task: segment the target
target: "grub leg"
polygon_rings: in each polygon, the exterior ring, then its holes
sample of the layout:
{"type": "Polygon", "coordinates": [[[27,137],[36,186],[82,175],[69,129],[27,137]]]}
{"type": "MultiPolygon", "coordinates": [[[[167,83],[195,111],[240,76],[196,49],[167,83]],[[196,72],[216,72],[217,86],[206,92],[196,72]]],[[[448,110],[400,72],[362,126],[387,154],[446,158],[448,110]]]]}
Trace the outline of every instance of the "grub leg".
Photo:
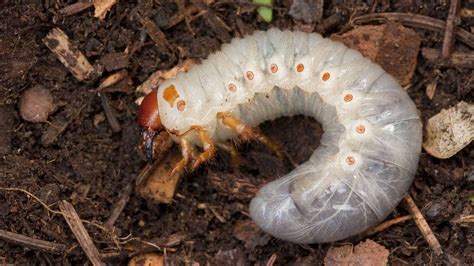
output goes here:
{"type": "Polygon", "coordinates": [[[189,163],[191,156],[192,152],[192,148],[190,142],[184,137],[180,137],[179,140],[181,151],[183,157],[176,165],[171,172],[170,176],[172,176],[185,170],[189,163]]]}
{"type": "Polygon", "coordinates": [[[230,154],[232,167],[235,170],[233,171],[238,171],[241,164],[241,159],[237,149],[235,146],[235,144],[229,141],[230,142],[222,143],[218,143],[217,146],[221,149],[229,153],[230,154]]]}
{"type": "Polygon", "coordinates": [[[216,149],[216,148],[209,135],[207,131],[201,128],[198,128],[198,135],[203,144],[203,152],[197,156],[197,157],[192,166],[193,169],[195,169],[201,164],[209,160],[215,155],[216,149]]]}
{"type": "Polygon", "coordinates": [[[257,129],[248,126],[244,124],[238,119],[234,117],[229,113],[217,113],[217,117],[222,120],[222,123],[230,128],[236,132],[242,139],[247,141],[250,140],[257,140],[263,144],[271,151],[280,158],[284,157],[281,147],[277,144],[272,141],[266,136],[257,129]]]}

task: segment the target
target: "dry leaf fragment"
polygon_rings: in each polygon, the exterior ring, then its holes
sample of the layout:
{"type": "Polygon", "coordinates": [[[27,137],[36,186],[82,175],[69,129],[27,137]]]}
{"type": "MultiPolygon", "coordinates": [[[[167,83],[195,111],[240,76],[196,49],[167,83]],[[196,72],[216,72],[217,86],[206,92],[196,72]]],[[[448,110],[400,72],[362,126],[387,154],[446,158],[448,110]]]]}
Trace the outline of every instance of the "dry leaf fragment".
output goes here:
{"type": "Polygon", "coordinates": [[[468,145],[474,140],[474,105],[462,101],[455,106],[448,109],[444,109],[439,113],[429,119],[426,128],[426,136],[422,146],[429,154],[437,158],[444,159],[449,158],[468,145]]]}
{"type": "Polygon", "coordinates": [[[167,70],[159,70],[152,73],[148,79],[139,86],[137,87],[136,91],[146,94],[150,93],[153,89],[158,88],[158,86],[166,80],[171,79],[176,77],[179,72],[187,72],[195,63],[195,61],[191,59],[187,59],[181,63],[171,69],[167,70]]]}
{"type": "Polygon", "coordinates": [[[332,35],[331,39],[342,42],[349,47],[358,50],[366,57],[382,66],[382,68],[398,80],[402,86],[410,84],[417,64],[417,57],[421,40],[420,36],[413,30],[405,27],[400,24],[391,22],[383,25],[368,26],[361,26],[354,29],[341,35],[332,35]]]}
{"type": "Polygon", "coordinates": [[[93,3],[95,10],[94,17],[96,17],[102,20],[104,19],[107,13],[111,8],[112,6],[116,4],[118,0],[94,0],[93,3]]]}
{"type": "Polygon", "coordinates": [[[383,246],[369,239],[368,238],[365,242],[361,242],[352,249],[352,245],[348,245],[340,247],[333,247],[329,249],[327,254],[324,260],[324,265],[341,266],[366,265],[378,266],[381,265],[387,265],[388,261],[389,251],[383,246]]]}

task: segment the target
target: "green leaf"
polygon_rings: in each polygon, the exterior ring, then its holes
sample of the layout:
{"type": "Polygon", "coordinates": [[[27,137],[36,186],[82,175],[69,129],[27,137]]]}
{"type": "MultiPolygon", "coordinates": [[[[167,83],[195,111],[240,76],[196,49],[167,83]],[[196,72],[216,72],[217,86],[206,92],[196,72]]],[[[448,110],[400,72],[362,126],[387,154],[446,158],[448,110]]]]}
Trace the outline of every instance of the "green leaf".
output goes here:
{"type": "Polygon", "coordinates": [[[272,20],[273,11],[272,10],[272,0],[253,0],[252,2],[260,6],[261,7],[257,8],[257,12],[259,15],[265,22],[270,23],[272,20]]]}
{"type": "Polygon", "coordinates": [[[267,7],[259,7],[257,10],[257,11],[260,16],[265,22],[270,23],[272,20],[272,9],[267,7]]]}

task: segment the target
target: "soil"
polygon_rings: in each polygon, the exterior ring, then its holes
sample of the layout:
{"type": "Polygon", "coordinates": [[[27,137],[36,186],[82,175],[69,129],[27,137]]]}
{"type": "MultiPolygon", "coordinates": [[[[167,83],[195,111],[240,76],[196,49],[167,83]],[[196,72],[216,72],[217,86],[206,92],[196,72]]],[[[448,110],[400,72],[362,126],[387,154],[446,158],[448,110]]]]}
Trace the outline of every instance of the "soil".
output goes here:
{"type": "MultiPolygon", "coordinates": [[[[141,141],[140,130],[136,124],[137,105],[134,90],[155,71],[169,69],[188,58],[202,59],[220,47],[227,34],[236,37],[258,29],[264,30],[274,26],[284,29],[308,29],[308,25],[294,20],[288,14],[292,1],[274,1],[273,22],[268,24],[259,18],[254,6],[242,1],[224,1],[211,4],[209,14],[216,14],[229,29],[223,33],[210,27],[206,14],[170,26],[170,20],[179,10],[175,1],[118,1],[103,21],[93,17],[93,7],[69,16],[61,16],[58,10],[76,1],[1,1],[0,76],[0,187],[24,189],[35,195],[52,209],[58,210],[58,200],[69,200],[83,220],[104,224],[130,184],[134,186],[136,178],[146,163],[138,147],[141,141]],[[127,69],[131,84],[105,93],[120,125],[119,130],[114,130],[106,120],[101,100],[95,90],[100,81],[83,82],[77,81],[43,43],[42,39],[53,27],[59,27],[68,35],[72,43],[96,66],[108,64],[101,76],[105,77],[119,69],[127,69]],[[58,108],[49,117],[49,123],[29,123],[19,117],[19,102],[22,91],[38,85],[51,90],[58,108]],[[168,51],[159,48],[147,35],[136,17],[137,13],[149,19],[162,29],[170,46],[168,51]],[[109,60],[115,53],[121,53],[132,44],[137,48],[126,61],[109,60]],[[46,131],[62,126],[66,127],[54,139],[45,142],[46,131]]],[[[94,243],[110,265],[125,263],[135,254],[153,251],[163,254],[164,247],[169,264],[231,264],[244,263],[262,265],[276,256],[276,265],[310,262],[321,264],[328,249],[339,244],[297,245],[271,238],[248,223],[248,204],[252,195],[260,185],[291,170],[293,166],[287,161],[278,159],[260,145],[251,143],[239,146],[243,165],[238,173],[232,172],[229,157],[222,151],[206,166],[186,175],[179,184],[175,200],[169,205],[157,204],[138,196],[134,191],[114,224],[113,233],[89,224],[85,226],[94,243]],[[145,243],[153,243],[163,249],[157,249],[145,243]]],[[[469,199],[473,194],[474,153],[471,144],[451,158],[442,161],[422,152],[416,179],[410,191],[442,246],[445,255],[436,257],[412,220],[397,224],[369,238],[390,250],[389,262],[393,264],[458,263],[465,265],[474,265],[474,233],[471,226],[454,222],[462,215],[473,214],[473,205],[469,199]]],[[[29,264],[85,264],[89,261],[62,216],[50,212],[34,198],[18,190],[11,191],[0,190],[0,229],[39,239],[65,244],[67,251],[60,255],[43,252],[0,240],[0,263],[29,264]]],[[[473,100],[473,74],[470,69],[458,67],[438,67],[428,62],[420,54],[409,93],[417,105],[424,120],[462,100],[473,100]],[[430,100],[425,93],[425,85],[436,77],[438,82],[434,98],[430,100]]],[[[361,15],[383,12],[409,12],[446,20],[450,1],[413,1],[405,0],[392,4],[387,1],[374,1],[345,4],[341,1],[325,1],[322,21],[337,13],[332,22],[315,28],[325,36],[350,30],[349,19],[361,15]]],[[[318,124],[305,117],[280,119],[263,125],[262,130],[282,145],[298,163],[304,161],[318,144],[314,135],[322,134],[318,124]]],[[[421,47],[441,48],[443,33],[413,28],[421,37],[421,47]]],[[[455,23],[470,32],[474,25],[473,18],[462,17],[455,23]]],[[[387,219],[409,213],[401,203],[387,219]]],[[[456,41],[455,50],[470,51],[463,43],[456,41]]],[[[363,238],[356,237],[346,240],[355,244],[363,238]]]]}

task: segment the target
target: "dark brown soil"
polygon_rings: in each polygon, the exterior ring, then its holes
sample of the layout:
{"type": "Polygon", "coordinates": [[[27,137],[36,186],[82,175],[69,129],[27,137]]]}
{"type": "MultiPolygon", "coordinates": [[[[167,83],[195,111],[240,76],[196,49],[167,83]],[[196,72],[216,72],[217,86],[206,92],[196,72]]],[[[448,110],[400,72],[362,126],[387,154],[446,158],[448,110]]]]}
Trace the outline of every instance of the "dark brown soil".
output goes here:
{"type": "MultiPolygon", "coordinates": [[[[168,28],[170,18],[179,11],[174,1],[151,1],[122,1],[114,6],[103,21],[93,17],[93,7],[65,18],[59,15],[58,10],[76,1],[0,1],[0,122],[0,188],[22,188],[32,193],[56,211],[59,199],[71,202],[82,219],[101,224],[106,221],[128,185],[134,185],[135,178],[146,163],[137,147],[141,137],[136,121],[137,106],[134,102],[138,96],[133,90],[157,70],[170,68],[187,58],[203,58],[220,47],[226,35],[211,29],[205,15],[194,18],[189,25],[194,35],[183,21],[168,28]],[[133,86],[125,90],[105,93],[121,125],[120,132],[114,132],[104,116],[101,99],[94,91],[100,81],[86,83],[77,81],[43,43],[42,38],[54,27],[60,27],[94,65],[106,64],[113,54],[122,52],[133,43],[139,46],[128,61],[118,63],[115,67],[127,69],[133,86]],[[50,123],[33,124],[22,120],[18,111],[20,95],[24,90],[38,85],[51,90],[58,108],[49,118],[50,123]],[[176,56],[158,48],[146,34],[135,16],[137,12],[143,17],[149,18],[162,29],[176,56]],[[44,145],[44,135],[48,128],[66,124],[67,128],[50,144],[44,145]]],[[[175,201],[169,205],[159,205],[141,198],[134,191],[116,223],[114,235],[86,223],[88,232],[101,253],[116,253],[121,256],[109,255],[110,264],[125,264],[131,252],[159,251],[130,238],[141,239],[163,247],[172,246],[166,253],[169,261],[178,265],[193,262],[216,264],[243,262],[262,265],[275,253],[278,265],[292,264],[296,261],[314,261],[321,264],[330,244],[312,245],[297,245],[271,238],[255,230],[243,235],[241,230],[250,226],[246,224],[249,199],[259,185],[291,170],[291,165],[276,158],[259,145],[253,143],[240,146],[244,164],[239,174],[230,171],[228,155],[220,152],[210,165],[186,176],[180,183],[175,201]],[[227,182],[246,183],[248,188],[232,194],[227,182]]],[[[472,228],[455,222],[456,218],[473,213],[473,205],[468,198],[473,196],[474,154],[471,144],[450,159],[439,160],[423,153],[416,179],[410,192],[438,238],[445,253],[441,258],[434,255],[413,221],[401,223],[370,237],[390,250],[390,264],[451,263],[474,264],[474,234],[472,228]]],[[[50,212],[30,196],[22,192],[0,190],[0,229],[39,239],[65,244],[68,252],[57,255],[37,251],[0,240],[0,263],[29,264],[85,264],[88,260],[62,216],[50,212]]],[[[420,56],[409,93],[416,103],[424,120],[462,100],[473,101],[473,74],[470,69],[455,67],[435,67],[420,56]],[[436,76],[440,79],[432,101],[425,95],[425,85],[436,76]]],[[[351,17],[378,12],[410,12],[446,20],[450,1],[415,1],[403,0],[394,5],[385,1],[351,4],[340,4],[345,1],[325,1],[323,21],[337,13],[334,23],[316,28],[326,36],[351,28],[347,23],[351,17]]],[[[210,10],[218,15],[228,27],[230,36],[240,36],[254,30],[275,27],[286,29],[303,28],[307,25],[294,21],[288,14],[292,1],[276,1],[273,21],[269,24],[260,20],[253,7],[241,1],[210,4],[210,10]]],[[[281,119],[263,126],[263,131],[283,145],[298,163],[305,160],[317,144],[313,136],[320,131],[316,123],[303,117],[281,119]]],[[[422,47],[441,48],[443,33],[414,28],[422,38],[422,47]]],[[[469,32],[474,25],[473,18],[460,18],[457,24],[469,32]]],[[[389,218],[408,214],[402,203],[389,218]]],[[[455,50],[469,51],[468,47],[456,40],[455,50]]],[[[114,68],[110,63],[101,77],[107,77],[114,68]]],[[[359,238],[348,239],[356,244],[359,238]]]]}

